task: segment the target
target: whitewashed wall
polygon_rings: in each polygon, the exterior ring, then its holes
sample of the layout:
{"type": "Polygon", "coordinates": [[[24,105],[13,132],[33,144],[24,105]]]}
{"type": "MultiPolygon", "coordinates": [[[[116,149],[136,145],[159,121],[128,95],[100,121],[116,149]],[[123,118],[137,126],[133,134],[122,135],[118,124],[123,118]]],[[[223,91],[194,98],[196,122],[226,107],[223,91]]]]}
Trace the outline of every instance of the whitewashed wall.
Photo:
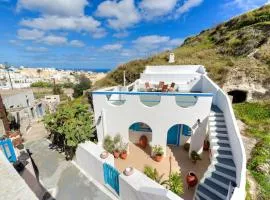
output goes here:
{"type": "Polygon", "coordinates": [[[119,195],[121,200],[183,200],[180,197],[149,178],[138,170],[134,169],[134,173],[130,176],[126,176],[122,173],[119,178],[120,188],[120,195],[119,195]]]}
{"type": "MultiPolygon", "coordinates": [[[[172,192],[149,178],[138,170],[134,169],[134,173],[130,176],[125,176],[124,174],[120,174],[119,179],[119,199],[124,200],[147,200],[151,199],[160,200],[181,200],[183,199],[172,192]]],[[[87,143],[80,144],[77,149],[76,154],[76,163],[89,177],[93,178],[101,184],[105,185],[104,181],[103,170],[103,163],[105,162],[114,167],[114,157],[110,154],[108,158],[102,159],[98,156],[105,150],[101,147],[91,142],[85,142],[87,143]]]]}
{"type": "Polygon", "coordinates": [[[126,102],[120,106],[113,105],[107,101],[106,95],[93,94],[93,98],[95,114],[95,118],[97,122],[97,130],[99,143],[102,143],[104,136],[108,134],[114,136],[118,134],[122,135],[124,142],[129,142],[129,128],[133,123],[142,122],[148,125],[152,130],[152,145],[161,145],[165,150],[167,145],[167,132],[174,124],[185,124],[192,128],[196,125],[198,118],[202,122],[200,126],[195,126],[192,133],[198,137],[192,141],[191,150],[199,151],[203,144],[207,122],[212,102],[212,97],[210,96],[198,97],[197,103],[193,106],[186,108],[181,107],[177,105],[174,96],[161,96],[161,100],[158,105],[151,107],[145,106],[140,100],[140,95],[125,95],[126,102]],[[100,122],[98,124],[98,118],[101,116],[100,122]]]}
{"type": "Polygon", "coordinates": [[[114,158],[110,153],[108,157],[109,158],[103,159],[100,158],[100,154],[105,151],[102,147],[95,144],[89,141],[89,142],[84,143],[80,144],[79,145],[76,152],[76,162],[81,169],[85,170],[83,171],[100,183],[104,185],[103,165],[104,161],[112,166],[114,166],[114,158]]]}

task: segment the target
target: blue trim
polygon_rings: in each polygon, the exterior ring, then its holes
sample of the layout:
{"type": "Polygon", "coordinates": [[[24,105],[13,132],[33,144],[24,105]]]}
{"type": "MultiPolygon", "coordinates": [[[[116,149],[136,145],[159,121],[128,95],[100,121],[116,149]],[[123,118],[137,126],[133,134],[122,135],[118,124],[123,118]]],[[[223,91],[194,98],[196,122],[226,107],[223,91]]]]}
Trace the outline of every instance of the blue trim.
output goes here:
{"type": "Polygon", "coordinates": [[[3,150],[6,157],[10,162],[16,162],[17,160],[13,145],[11,139],[7,138],[9,139],[1,140],[0,142],[0,146],[3,150]]]}
{"type": "Polygon", "coordinates": [[[109,164],[105,163],[103,163],[104,176],[104,180],[105,184],[108,184],[119,196],[119,177],[120,173],[113,167],[109,164]]]}
{"type": "Polygon", "coordinates": [[[130,92],[112,91],[95,91],[90,93],[97,95],[110,95],[115,94],[132,95],[149,95],[166,96],[193,96],[208,97],[212,97],[213,95],[213,93],[185,93],[167,92],[130,92]]]}

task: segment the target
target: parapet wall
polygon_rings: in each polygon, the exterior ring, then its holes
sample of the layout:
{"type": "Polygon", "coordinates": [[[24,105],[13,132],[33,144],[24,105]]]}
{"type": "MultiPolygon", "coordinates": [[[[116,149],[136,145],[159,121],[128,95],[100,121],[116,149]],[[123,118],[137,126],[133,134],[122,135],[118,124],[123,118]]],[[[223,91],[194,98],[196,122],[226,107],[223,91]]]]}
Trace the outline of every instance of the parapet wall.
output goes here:
{"type": "MultiPolygon", "coordinates": [[[[183,200],[181,198],[169,190],[165,188],[148,177],[138,170],[134,169],[134,173],[128,177],[122,173],[119,176],[119,187],[120,189],[118,198],[122,200],[183,200]]],[[[114,160],[113,155],[109,154],[108,158],[102,159],[100,158],[100,154],[105,151],[102,147],[91,142],[86,142],[78,146],[76,153],[76,162],[79,167],[84,170],[87,175],[93,178],[98,182],[106,187],[111,191],[113,189],[104,182],[103,167],[103,162],[109,164],[114,168],[114,160]]],[[[116,195],[115,193],[112,194],[116,195]]]]}

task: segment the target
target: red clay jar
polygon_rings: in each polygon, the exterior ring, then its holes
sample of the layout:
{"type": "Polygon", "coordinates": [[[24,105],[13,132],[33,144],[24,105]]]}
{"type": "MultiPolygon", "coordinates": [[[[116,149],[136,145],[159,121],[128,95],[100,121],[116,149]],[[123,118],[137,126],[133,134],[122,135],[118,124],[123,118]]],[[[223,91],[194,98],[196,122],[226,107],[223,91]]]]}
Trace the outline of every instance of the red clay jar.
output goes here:
{"type": "Polygon", "coordinates": [[[198,181],[198,179],[194,172],[189,172],[186,177],[186,181],[188,185],[188,187],[193,187],[197,185],[198,181]]]}
{"type": "Polygon", "coordinates": [[[148,140],[146,136],[144,135],[142,135],[139,140],[139,146],[144,149],[145,149],[148,143],[148,140]]]}

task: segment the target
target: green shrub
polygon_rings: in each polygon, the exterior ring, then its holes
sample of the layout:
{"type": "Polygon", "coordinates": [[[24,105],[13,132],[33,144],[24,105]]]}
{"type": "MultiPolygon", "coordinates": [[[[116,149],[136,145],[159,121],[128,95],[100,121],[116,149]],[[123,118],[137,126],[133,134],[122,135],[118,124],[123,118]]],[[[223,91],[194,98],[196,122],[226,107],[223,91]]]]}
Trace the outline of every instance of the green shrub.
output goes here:
{"type": "Polygon", "coordinates": [[[159,174],[156,168],[154,168],[150,166],[146,165],[144,168],[144,174],[151,179],[162,185],[163,185],[167,183],[166,179],[165,181],[162,181],[162,179],[164,175],[165,174],[159,175],[159,174]]]}
{"type": "Polygon", "coordinates": [[[178,195],[182,195],[184,192],[183,183],[182,179],[181,174],[177,172],[173,172],[169,177],[168,183],[169,189],[173,192],[178,195]]]}
{"type": "Polygon", "coordinates": [[[155,145],[155,147],[154,145],[152,150],[155,155],[161,155],[161,157],[164,153],[163,147],[159,145],[155,145]]]}
{"type": "Polygon", "coordinates": [[[40,81],[33,83],[29,86],[32,87],[36,87],[45,88],[49,88],[53,87],[53,84],[48,82],[40,81]]]}

